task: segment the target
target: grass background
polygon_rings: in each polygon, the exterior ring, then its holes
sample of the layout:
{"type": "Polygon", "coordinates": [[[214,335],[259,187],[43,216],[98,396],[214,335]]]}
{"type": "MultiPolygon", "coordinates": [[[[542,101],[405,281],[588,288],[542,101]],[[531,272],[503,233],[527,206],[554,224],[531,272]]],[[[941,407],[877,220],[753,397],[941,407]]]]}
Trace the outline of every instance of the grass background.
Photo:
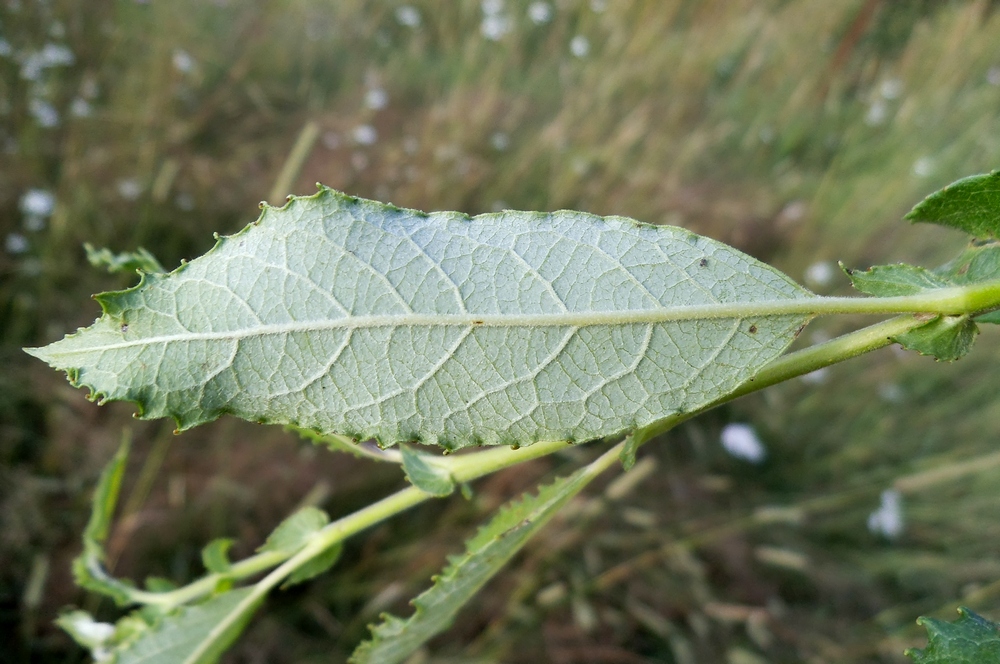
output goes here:
{"type": "MultiPolygon", "coordinates": [[[[16,637],[0,660],[70,662],[86,659],[51,623],[59,608],[73,604],[113,617],[113,608],[75,590],[69,573],[97,475],[127,429],[137,441],[121,514],[109,546],[117,575],[187,580],[200,574],[199,548],[216,536],[237,537],[236,555],[249,554],[287,512],[305,501],[344,515],[402,484],[396,472],[310,447],[279,431],[225,420],[176,437],[169,423],[133,421],[127,404],[98,408],[19,348],[49,342],[97,316],[90,293],[127,286],[133,278],[102,273],[86,264],[83,241],[120,251],[146,246],[169,268],[210,248],[214,231],[232,233],[255,218],[257,201],[310,192],[315,181],[355,194],[427,210],[576,209],[676,224],[736,245],[825,293],[847,293],[846,279],[828,275],[838,259],[853,267],[896,261],[943,262],[965,243],[958,234],[901,223],[900,216],[923,196],[958,177],[1000,166],[1000,11],[989,1],[889,0],[648,0],[425,2],[8,0],[0,3],[0,455],[0,629],[16,637]],[[32,189],[51,194],[55,209],[35,219],[23,207],[32,189]],[[281,171],[298,139],[305,149],[284,179],[281,171]]],[[[690,423],[642,451],[642,472],[632,485],[599,486],[529,547],[417,660],[429,662],[901,662],[903,648],[925,642],[912,621],[922,613],[950,619],[957,603],[1000,617],[1000,401],[996,396],[1000,335],[987,329],[971,355],[951,366],[888,350],[767,391],[690,423]],[[728,456],[717,441],[726,422],[752,422],[768,449],[768,461],[756,466],[728,456]],[[889,487],[902,494],[906,529],[892,542],[868,531],[865,522],[889,487]]],[[[472,502],[452,497],[379,527],[350,544],[341,563],[326,577],[274,596],[226,662],[342,662],[381,610],[400,611],[493,508],[594,452],[584,448],[482,481],[472,502]]],[[[803,337],[814,342],[866,321],[818,321],[803,337]]]]}

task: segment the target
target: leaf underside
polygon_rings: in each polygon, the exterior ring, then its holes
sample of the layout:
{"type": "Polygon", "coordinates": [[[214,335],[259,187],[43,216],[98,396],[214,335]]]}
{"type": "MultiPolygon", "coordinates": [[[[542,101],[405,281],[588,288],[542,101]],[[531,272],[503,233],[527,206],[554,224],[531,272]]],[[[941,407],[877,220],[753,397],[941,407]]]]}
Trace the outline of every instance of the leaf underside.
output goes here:
{"type": "Polygon", "coordinates": [[[447,211],[427,214],[351,197],[323,187],[316,196],[293,198],[281,209],[265,207],[259,220],[170,274],[145,274],[136,288],[97,296],[104,313],[93,325],[31,354],[66,372],[74,385],[89,387],[95,399],[135,401],[143,418],[174,417],[180,431],[230,413],[252,421],[293,424],[322,433],[337,433],[386,445],[413,439],[454,449],[475,444],[528,444],[541,440],[584,440],[617,434],[711,402],[746,381],[787,347],[808,315],[749,315],[747,303],[813,297],[783,274],[727,246],[681,229],[568,211],[549,213],[504,212],[473,217],[447,211]]]}
{"type": "Polygon", "coordinates": [[[434,581],[433,586],[414,599],[415,613],[406,619],[386,614],[378,625],[372,627],[372,639],[358,646],[349,661],[353,664],[392,664],[403,661],[426,641],[449,628],[458,612],[555,514],[593,478],[593,474],[586,468],[541,488],[536,496],[529,495],[507,505],[466,543],[466,553],[450,558],[450,563],[434,581]]]}
{"type": "Polygon", "coordinates": [[[917,664],[994,664],[1000,661],[1000,625],[986,619],[963,607],[958,610],[960,615],[959,619],[951,623],[924,617],[919,618],[917,622],[928,631],[929,644],[926,649],[910,649],[905,653],[917,664]]]}

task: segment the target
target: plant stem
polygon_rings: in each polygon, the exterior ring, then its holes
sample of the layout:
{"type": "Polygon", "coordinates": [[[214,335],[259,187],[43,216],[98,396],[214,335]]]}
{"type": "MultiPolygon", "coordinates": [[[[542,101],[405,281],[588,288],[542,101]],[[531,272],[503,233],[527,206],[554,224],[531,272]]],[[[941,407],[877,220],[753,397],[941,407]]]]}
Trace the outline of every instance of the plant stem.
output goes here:
{"type": "Polygon", "coordinates": [[[928,322],[912,316],[900,316],[847,334],[829,341],[780,357],[766,366],[755,376],[725,396],[689,413],[679,413],[663,419],[633,433],[634,445],[638,446],[667,431],[680,423],[718,406],[759,390],[892,344],[894,337],[924,325],[928,322]]]}
{"type": "MultiPolygon", "coordinates": [[[[415,487],[411,486],[326,526],[302,549],[290,557],[286,552],[264,552],[233,564],[227,575],[210,574],[184,587],[160,594],[128,588],[128,593],[134,602],[175,607],[212,592],[220,580],[245,578],[261,572],[275,565],[279,565],[257,585],[268,583],[268,579],[278,579],[266,587],[273,587],[300,565],[348,537],[434,497],[415,487]]],[[[783,356],[765,367],[753,378],[722,398],[694,411],[672,415],[632,433],[626,442],[616,446],[615,451],[626,444],[639,446],[683,422],[717,406],[781,382],[889,345],[894,337],[927,323],[912,316],[900,316],[839,337],[830,341],[783,356]]],[[[543,457],[568,447],[567,441],[542,441],[526,447],[515,449],[505,447],[435,459],[435,463],[447,468],[456,483],[468,482],[522,462],[543,457]]],[[[250,607],[262,594],[255,591],[243,601],[250,607]]]]}

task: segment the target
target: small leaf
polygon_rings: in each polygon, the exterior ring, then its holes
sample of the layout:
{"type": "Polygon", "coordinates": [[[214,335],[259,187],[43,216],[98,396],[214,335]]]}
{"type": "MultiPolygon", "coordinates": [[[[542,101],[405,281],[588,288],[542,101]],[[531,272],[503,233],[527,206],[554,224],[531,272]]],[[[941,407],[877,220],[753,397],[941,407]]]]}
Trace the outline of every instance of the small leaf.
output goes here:
{"type": "Polygon", "coordinates": [[[434,463],[434,457],[417,451],[403,444],[400,448],[402,454],[403,466],[407,479],[416,487],[429,494],[440,497],[449,495],[455,490],[455,484],[448,471],[434,463]]]}
{"type": "Polygon", "coordinates": [[[167,274],[144,274],[136,288],[97,295],[104,315],[90,327],[30,353],[65,371],[73,384],[86,387],[101,401],[133,400],[142,418],[173,417],[181,431],[229,413],[256,422],[292,424],[318,432],[391,445],[414,440],[451,449],[480,444],[528,445],[541,440],[585,440],[617,435],[710,403],[741,385],[787,348],[810,313],[783,313],[790,301],[816,297],[781,273],[728,246],[677,228],[569,211],[547,213],[505,212],[469,217],[460,213],[405,210],[323,189],[312,197],[294,197],[281,209],[265,207],[259,220],[235,235],[219,239],[213,250],[167,274]]]}
{"type": "Polygon", "coordinates": [[[220,538],[212,541],[203,548],[201,555],[203,564],[208,572],[219,574],[227,574],[231,569],[231,563],[228,557],[228,552],[234,543],[234,539],[224,538],[220,538]]]}
{"type": "Polygon", "coordinates": [[[412,601],[416,611],[407,620],[384,614],[380,624],[372,627],[372,637],[357,648],[349,660],[353,664],[392,664],[402,661],[429,639],[447,629],[463,605],[479,591],[554,515],[595,476],[586,468],[541,489],[536,496],[527,496],[506,506],[466,544],[466,553],[450,559],[450,563],[434,581],[434,585],[412,601]]]}
{"type": "Polygon", "coordinates": [[[162,273],[166,272],[157,259],[148,251],[141,247],[132,252],[113,253],[107,248],[97,249],[88,243],[84,243],[84,247],[88,261],[93,267],[103,268],[112,273],[125,272],[134,273],[138,271],[149,273],[162,273]]]}
{"type": "Polygon", "coordinates": [[[967,608],[962,607],[958,609],[960,616],[955,622],[949,623],[925,617],[918,618],[917,623],[927,630],[930,643],[926,649],[908,649],[905,654],[917,664],[995,664],[1000,661],[1000,625],[983,618],[967,608]]]}
{"type": "Polygon", "coordinates": [[[154,592],[168,592],[177,588],[177,584],[173,581],[163,577],[151,576],[146,578],[144,584],[147,590],[154,592]]]}
{"type": "Polygon", "coordinates": [[[258,550],[262,552],[267,551],[279,552],[291,555],[297,552],[310,541],[312,537],[330,522],[328,515],[323,511],[317,508],[310,506],[301,509],[287,518],[270,534],[265,543],[258,550]]]}
{"type": "Polygon", "coordinates": [[[1000,238],[1000,171],[994,171],[988,174],[970,176],[959,180],[930,195],[917,205],[904,218],[914,222],[929,222],[961,230],[979,239],[1000,238]]]}
{"type": "Polygon", "coordinates": [[[252,592],[250,587],[224,593],[197,605],[183,607],[172,613],[161,618],[157,625],[139,634],[137,638],[117,648],[113,652],[117,657],[114,664],[207,664],[216,662],[221,654],[235,639],[245,626],[253,612],[246,611],[238,622],[220,631],[216,631],[220,622],[236,609],[237,605],[252,592]]]}
{"type": "Polygon", "coordinates": [[[892,338],[905,348],[927,356],[931,356],[941,361],[955,361],[969,352],[979,331],[977,324],[967,316],[939,316],[927,324],[892,338]]]}
{"type": "Polygon", "coordinates": [[[916,294],[924,291],[951,286],[952,282],[925,268],[906,264],[898,264],[874,266],[867,270],[848,270],[841,264],[842,268],[851,280],[854,287],[861,292],[878,297],[890,297],[916,294]]]}
{"type": "Polygon", "coordinates": [[[130,446],[130,438],[126,434],[116,454],[102,472],[92,499],[91,514],[83,535],[83,551],[73,562],[72,568],[77,584],[86,589],[112,598],[118,605],[129,604],[128,583],[111,578],[102,567],[106,556],[103,545],[108,536],[121,488],[130,446]]]}
{"type": "Polygon", "coordinates": [[[620,461],[625,472],[629,471],[635,465],[637,452],[640,446],[643,441],[639,437],[632,435],[627,438],[620,454],[620,461]]]}
{"type": "Polygon", "coordinates": [[[282,585],[282,589],[303,582],[327,571],[335,564],[342,554],[343,546],[343,542],[338,542],[319,555],[313,558],[295,570],[282,585]]]}
{"type": "Polygon", "coordinates": [[[90,613],[80,610],[74,610],[62,614],[56,619],[55,623],[72,637],[75,642],[84,647],[93,650],[105,647],[114,637],[116,629],[113,624],[96,621],[90,613]]]}

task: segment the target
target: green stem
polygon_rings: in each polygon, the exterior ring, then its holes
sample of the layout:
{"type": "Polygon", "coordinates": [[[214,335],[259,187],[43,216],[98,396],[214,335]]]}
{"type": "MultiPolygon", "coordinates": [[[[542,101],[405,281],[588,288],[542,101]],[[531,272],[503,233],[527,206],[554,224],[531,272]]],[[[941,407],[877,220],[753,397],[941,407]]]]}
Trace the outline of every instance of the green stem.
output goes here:
{"type": "MultiPolygon", "coordinates": [[[[212,574],[181,588],[163,593],[155,593],[126,588],[130,598],[137,603],[174,607],[211,593],[220,580],[246,578],[280,563],[258,586],[272,579],[278,579],[266,587],[271,588],[300,565],[348,537],[434,497],[411,486],[326,526],[302,549],[289,558],[287,553],[273,552],[261,553],[234,564],[226,575],[212,574]]],[[[726,396],[692,412],[672,415],[631,434],[627,443],[638,446],[691,418],[717,406],[781,382],[889,345],[894,337],[927,323],[911,316],[901,316],[842,336],[828,342],[786,355],[768,365],[753,378],[726,396]]],[[[506,447],[436,459],[436,463],[446,466],[456,483],[464,483],[531,459],[543,457],[568,447],[566,441],[542,441],[527,447],[516,449],[506,447]]],[[[256,592],[244,599],[248,607],[262,594],[256,592]]]]}
{"type": "MultiPolygon", "coordinates": [[[[301,550],[258,582],[252,591],[221,621],[216,625],[197,651],[191,654],[187,661],[198,661],[198,657],[212,648],[214,640],[240,621],[246,613],[253,611],[266,594],[301,566],[349,536],[399,512],[434,497],[414,487],[409,487],[350,516],[328,525],[322,530],[301,550]]],[[[508,455],[481,453],[466,456],[470,457],[489,457],[478,464],[469,464],[467,468],[459,471],[461,478],[455,477],[460,481],[468,481],[530,458],[516,455],[519,450],[507,450],[508,455]]],[[[615,462],[625,444],[621,442],[587,465],[581,474],[580,490],[615,462]]],[[[539,443],[523,450],[528,451],[543,445],[546,451],[533,456],[538,457],[566,447],[567,443],[561,441],[557,443],[539,443]]]]}
{"type": "Polygon", "coordinates": [[[702,413],[746,395],[788,380],[887,346],[899,335],[927,324],[927,320],[921,320],[912,316],[900,316],[841,336],[827,342],[785,355],[767,365],[755,376],[725,396],[700,408],[687,413],[679,413],[663,419],[633,433],[633,445],[640,445],[664,433],[675,426],[702,413]]]}

